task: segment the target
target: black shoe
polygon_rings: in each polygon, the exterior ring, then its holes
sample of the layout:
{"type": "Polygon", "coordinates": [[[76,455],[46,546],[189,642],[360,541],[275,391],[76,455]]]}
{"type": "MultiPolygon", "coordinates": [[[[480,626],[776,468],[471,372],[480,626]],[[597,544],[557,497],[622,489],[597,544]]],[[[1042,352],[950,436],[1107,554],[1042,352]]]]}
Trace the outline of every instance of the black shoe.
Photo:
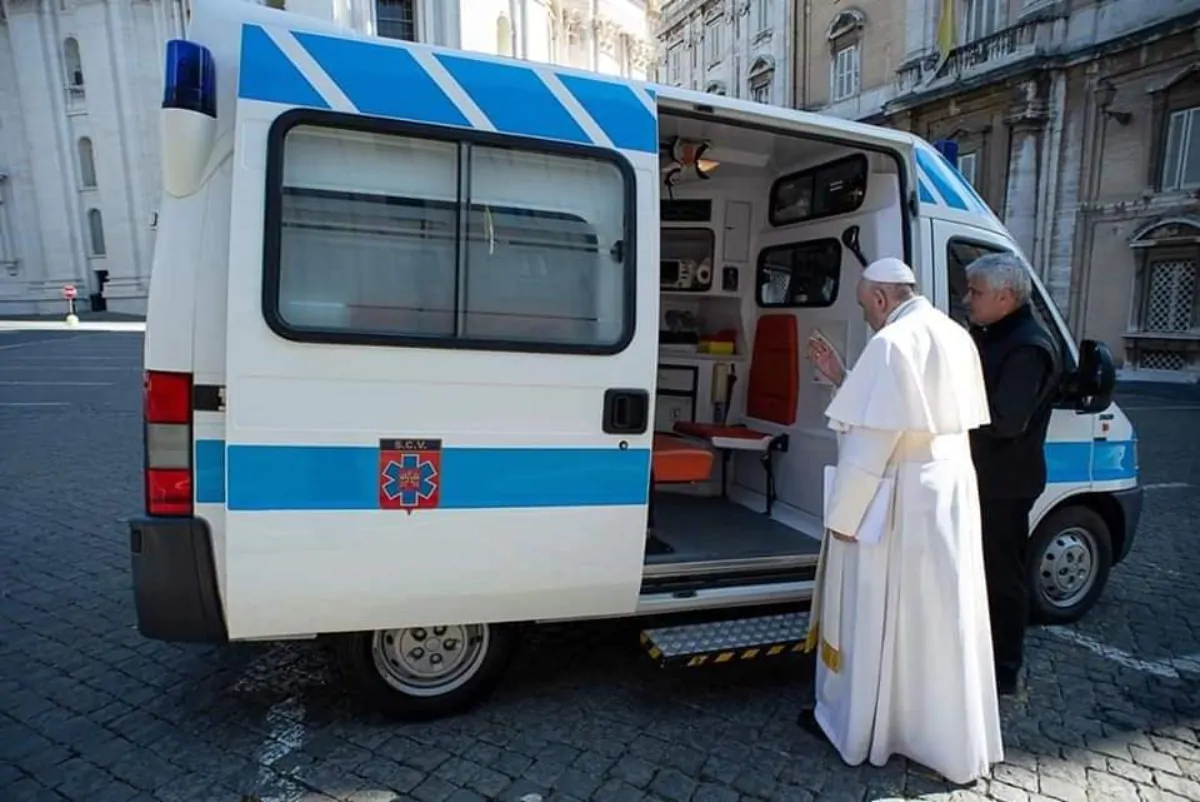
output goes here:
{"type": "Polygon", "coordinates": [[[1008,696],[1017,695],[1019,688],[1019,671],[1014,671],[997,669],[996,674],[996,681],[998,694],[1002,696],[1008,696]]]}
{"type": "Polygon", "coordinates": [[[797,725],[808,734],[821,741],[828,742],[828,738],[823,729],[815,718],[815,708],[803,708],[797,719],[797,725]]]}

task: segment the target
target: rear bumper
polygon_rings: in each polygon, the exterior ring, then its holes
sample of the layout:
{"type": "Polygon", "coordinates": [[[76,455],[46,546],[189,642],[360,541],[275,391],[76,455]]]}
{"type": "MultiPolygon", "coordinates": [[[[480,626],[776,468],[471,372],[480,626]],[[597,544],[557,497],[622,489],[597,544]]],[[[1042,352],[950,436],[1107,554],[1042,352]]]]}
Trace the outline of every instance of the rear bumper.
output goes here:
{"type": "Polygon", "coordinates": [[[1114,564],[1120,563],[1131,551],[1143,507],[1144,489],[1139,485],[1125,490],[1114,491],[1112,495],[1122,511],[1125,530],[1121,539],[1121,548],[1114,556],[1114,564]]]}
{"type": "Polygon", "coordinates": [[[135,603],[139,632],[145,637],[164,641],[202,643],[225,643],[229,638],[219,595],[211,533],[208,522],[201,518],[139,518],[130,521],[130,546],[135,603]]]}

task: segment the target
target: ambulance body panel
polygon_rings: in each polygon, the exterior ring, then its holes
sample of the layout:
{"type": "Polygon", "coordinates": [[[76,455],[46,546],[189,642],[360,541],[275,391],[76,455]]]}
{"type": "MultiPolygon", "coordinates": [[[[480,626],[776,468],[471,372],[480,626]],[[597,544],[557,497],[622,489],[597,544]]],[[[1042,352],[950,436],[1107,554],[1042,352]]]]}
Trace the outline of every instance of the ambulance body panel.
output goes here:
{"type": "MultiPolygon", "coordinates": [[[[802,605],[810,598],[822,528],[821,472],[836,459],[836,441],[822,414],[833,390],[808,366],[803,345],[817,331],[853,361],[870,335],[854,301],[854,277],[869,260],[892,254],[915,266],[923,294],[958,319],[965,263],[987,251],[1021,252],[1002,224],[937,148],[907,133],[701,93],[403,42],[356,36],[318,21],[251,4],[214,0],[195,9],[186,40],[169,44],[163,118],[164,190],[149,305],[145,351],[147,513],[130,524],[139,627],[147,637],[201,642],[331,636],[354,683],[381,706],[407,718],[446,714],[479,702],[500,675],[521,624],[627,616],[648,617],[643,641],[654,659],[693,665],[795,652],[806,614],[762,614],[767,605],[802,605]],[[681,630],[658,617],[708,610],[714,618],[681,630]]],[[[1135,432],[1112,398],[1112,361],[1099,343],[1076,343],[1035,276],[1037,310],[1062,346],[1069,373],[1046,443],[1050,484],[1031,515],[1036,607],[1042,618],[1068,620],[1090,608],[1110,568],[1128,552],[1140,509],[1135,432]]]]}

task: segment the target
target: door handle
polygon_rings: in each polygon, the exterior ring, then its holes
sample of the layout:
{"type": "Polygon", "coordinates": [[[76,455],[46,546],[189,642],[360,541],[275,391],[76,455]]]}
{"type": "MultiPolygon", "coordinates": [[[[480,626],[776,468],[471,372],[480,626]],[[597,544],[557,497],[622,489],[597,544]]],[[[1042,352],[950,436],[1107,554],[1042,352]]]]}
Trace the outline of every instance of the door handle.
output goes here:
{"type": "Polygon", "coordinates": [[[603,420],[602,424],[604,433],[632,435],[645,433],[649,424],[649,392],[641,389],[614,388],[606,390],[604,398],[603,420]]]}

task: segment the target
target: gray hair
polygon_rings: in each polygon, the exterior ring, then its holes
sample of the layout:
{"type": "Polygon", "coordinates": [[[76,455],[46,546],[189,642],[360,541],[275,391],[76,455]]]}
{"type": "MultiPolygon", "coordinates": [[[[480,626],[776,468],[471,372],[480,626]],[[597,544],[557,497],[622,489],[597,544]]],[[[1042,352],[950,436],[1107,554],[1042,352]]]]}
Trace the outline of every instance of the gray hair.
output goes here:
{"type": "Polygon", "coordinates": [[[992,290],[1009,289],[1019,305],[1028,302],[1032,293],[1032,282],[1026,266],[1020,258],[1010,253],[995,253],[982,256],[969,264],[965,271],[968,278],[980,276],[992,290]]]}

